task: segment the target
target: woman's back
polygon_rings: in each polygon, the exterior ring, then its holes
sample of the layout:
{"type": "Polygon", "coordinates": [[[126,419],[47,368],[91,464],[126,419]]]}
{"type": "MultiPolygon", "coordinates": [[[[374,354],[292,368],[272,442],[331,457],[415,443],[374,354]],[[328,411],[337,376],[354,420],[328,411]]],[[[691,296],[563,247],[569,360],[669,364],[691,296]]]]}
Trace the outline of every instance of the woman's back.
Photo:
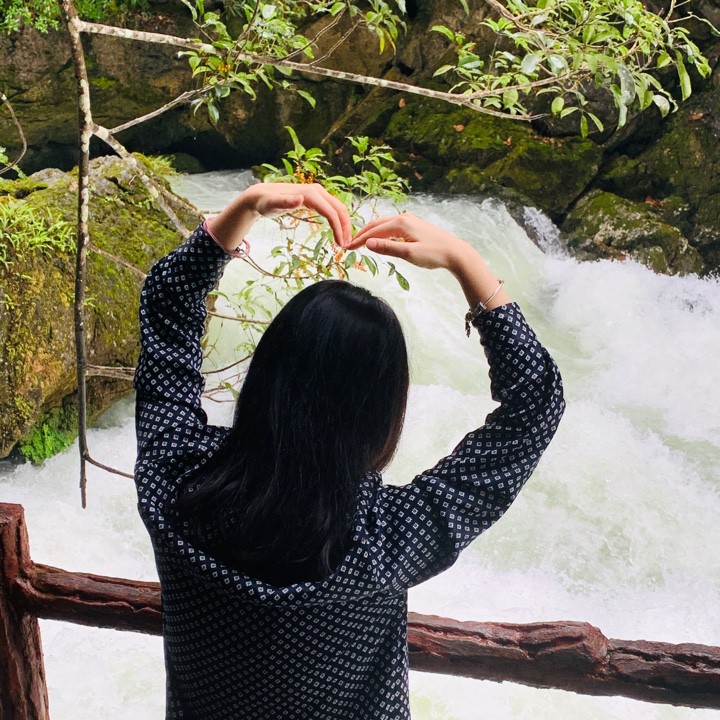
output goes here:
{"type": "MultiPolygon", "coordinates": [[[[247,509],[241,504],[212,508],[218,523],[199,532],[202,523],[188,513],[188,498],[203,488],[197,479],[212,475],[219,454],[232,452],[232,430],[208,426],[199,402],[203,386],[200,369],[205,300],[229,259],[201,226],[185,244],[154,267],[146,283],[141,304],[142,352],[136,376],[138,452],[136,472],[140,512],[153,541],[162,588],[168,693],[167,717],[209,720],[342,718],[348,720],[366,718],[395,720],[408,717],[406,632],[407,624],[406,590],[452,565],[461,550],[502,515],[533,470],[553,434],[563,410],[562,388],[557,369],[515,305],[505,303],[468,318],[478,327],[489,363],[493,397],[502,403],[481,426],[466,435],[452,453],[404,487],[384,486],[374,471],[354,480],[354,503],[345,552],[320,579],[275,586],[248,574],[242,563],[227,562],[227,540],[247,509]]],[[[478,293],[488,293],[485,275],[481,274],[478,293]]],[[[239,554],[252,557],[254,548],[240,548],[239,554]]]]}

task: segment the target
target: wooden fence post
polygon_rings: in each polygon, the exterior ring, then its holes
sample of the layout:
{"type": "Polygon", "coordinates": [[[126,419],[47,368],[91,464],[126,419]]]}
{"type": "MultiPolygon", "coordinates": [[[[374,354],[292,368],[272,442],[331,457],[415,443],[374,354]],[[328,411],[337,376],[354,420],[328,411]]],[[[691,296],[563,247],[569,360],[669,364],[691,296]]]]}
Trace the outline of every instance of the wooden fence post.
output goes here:
{"type": "Polygon", "coordinates": [[[19,505],[0,504],[0,720],[49,720],[48,701],[41,641],[37,617],[22,607],[17,593],[17,580],[31,565],[23,508],[19,505]]]}

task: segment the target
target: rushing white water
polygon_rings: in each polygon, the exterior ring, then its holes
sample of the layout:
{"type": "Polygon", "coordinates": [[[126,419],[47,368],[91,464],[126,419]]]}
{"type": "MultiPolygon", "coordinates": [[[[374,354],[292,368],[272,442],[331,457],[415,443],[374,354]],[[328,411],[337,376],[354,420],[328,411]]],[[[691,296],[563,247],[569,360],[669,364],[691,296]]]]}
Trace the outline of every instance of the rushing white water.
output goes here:
{"type": "MultiPolygon", "coordinates": [[[[569,406],[559,432],[524,491],[502,521],[474,544],[451,570],[411,592],[411,610],[464,619],[513,621],[582,620],[594,623],[609,637],[720,644],[720,522],[720,388],[713,371],[720,353],[720,286],[717,281],[659,276],[634,263],[579,263],[561,254],[542,254],[498,203],[418,198],[408,208],[472,241],[488,259],[561,367],[569,406]]],[[[393,279],[357,275],[356,279],[389,299],[401,317],[410,341],[413,382],[405,434],[387,480],[404,483],[445,453],[491,409],[485,361],[476,340],[466,340],[463,331],[464,302],[458,288],[442,273],[403,268],[412,290],[401,292],[393,279]]],[[[131,482],[90,469],[89,510],[78,509],[76,448],[36,468],[23,466],[0,476],[0,497],[25,506],[34,560],[74,570],[145,579],[155,578],[151,546],[136,514],[131,482]]],[[[41,622],[53,720],[159,720],[164,710],[161,639],[52,622],[41,622]]],[[[412,712],[418,720],[534,719],[720,720],[720,712],[647,704],[619,698],[590,698],[569,693],[412,673],[412,712]]],[[[93,454],[111,464],[131,468],[134,457],[132,404],[119,403],[89,437],[93,454]]],[[[247,175],[218,173],[186,179],[184,190],[201,208],[218,209],[247,182],[247,175]]],[[[275,229],[269,222],[252,232],[253,254],[259,261],[275,229]]],[[[223,287],[227,291],[244,278],[245,266],[237,261],[229,267],[223,287]]],[[[232,355],[232,323],[223,328],[222,361],[232,355]]],[[[227,420],[229,405],[209,405],[212,421],[227,420]]]]}

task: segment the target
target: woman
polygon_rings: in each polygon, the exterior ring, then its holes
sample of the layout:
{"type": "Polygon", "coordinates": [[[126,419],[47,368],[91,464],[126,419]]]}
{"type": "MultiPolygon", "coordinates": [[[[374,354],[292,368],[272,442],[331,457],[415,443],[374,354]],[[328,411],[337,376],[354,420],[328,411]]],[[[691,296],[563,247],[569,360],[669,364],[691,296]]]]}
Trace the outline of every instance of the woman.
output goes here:
{"type": "Polygon", "coordinates": [[[155,265],[146,282],[141,305],[142,350],[136,376],[138,456],[136,474],[140,513],[151,535],[162,589],[167,686],[167,718],[190,720],[408,719],[406,590],[450,566],[465,547],[503,514],[535,467],[555,431],[564,407],[558,369],[481,257],[469,244],[409,214],[373,220],[353,239],[347,209],[318,185],[261,184],[252,186],[210,223],[199,228],[185,244],[155,265]],[[434,467],[404,487],[383,486],[379,473],[391,459],[401,433],[408,383],[406,347],[395,315],[383,302],[346,282],[328,281],[304,289],[284,307],[262,337],[240,393],[233,428],[209,427],[199,402],[204,383],[199,373],[206,298],[253,223],[262,216],[273,217],[304,205],[326,217],[339,245],[402,258],[420,267],[448,269],[458,281],[470,308],[465,322],[477,328],[489,362],[492,394],[501,406],[434,467]]]}

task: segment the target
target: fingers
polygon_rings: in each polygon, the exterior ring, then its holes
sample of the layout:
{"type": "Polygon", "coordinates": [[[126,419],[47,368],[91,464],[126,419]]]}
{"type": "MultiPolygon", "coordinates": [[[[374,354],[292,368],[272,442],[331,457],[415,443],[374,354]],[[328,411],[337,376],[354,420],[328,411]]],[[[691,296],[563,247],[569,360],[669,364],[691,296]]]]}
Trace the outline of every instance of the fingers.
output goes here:
{"type": "Polygon", "coordinates": [[[342,231],[342,241],[336,236],[336,241],[343,247],[348,245],[352,237],[352,225],[349,213],[347,207],[339,199],[324,191],[327,196],[328,200],[336,210],[338,214],[342,231]]]}
{"type": "Polygon", "coordinates": [[[374,237],[367,240],[365,246],[370,250],[377,253],[388,256],[395,257],[407,260],[411,260],[413,249],[413,243],[405,242],[392,239],[387,239],[374,237]]]}
{"type": "Polygon", "coordinates": [[[346,246],[351,238],[351,223],[348,211],[345,205],[331,195],[318,184],[304,186],[309,189],[304,192],[304,205],[316,211],[326,218],[338,245],[346,246]]]}
{"type": "Polygon", "coordinates": [[[287,212],[302,207],[304,200],[303,194],[273,194],[263,199],[257,203],[257,210],[263,217],[276,217],[287,212]]]}
{"type": "Polygon", "coordinates": [[[315,211],[324,217],[328,222],[338,245],[345,246],[351,241],[352,227],[348,210],[344,204],[329,193],[319,184],[303,184],[269,183],[254,186],[256,194],[260,195],[256,208],[261,215],[268,217],[274,217],[303,206],[315,211]]]}
{"type": "Polygon", "coordinates": [[[408,241],[414,240],[409,225],[413,218],[404,213],[401,215],[380,217],[373,220],[365,225],[356,235],[348,245],[348,249],[354,249],[362,246],[371,238],[402,238],[408,241]]]}

